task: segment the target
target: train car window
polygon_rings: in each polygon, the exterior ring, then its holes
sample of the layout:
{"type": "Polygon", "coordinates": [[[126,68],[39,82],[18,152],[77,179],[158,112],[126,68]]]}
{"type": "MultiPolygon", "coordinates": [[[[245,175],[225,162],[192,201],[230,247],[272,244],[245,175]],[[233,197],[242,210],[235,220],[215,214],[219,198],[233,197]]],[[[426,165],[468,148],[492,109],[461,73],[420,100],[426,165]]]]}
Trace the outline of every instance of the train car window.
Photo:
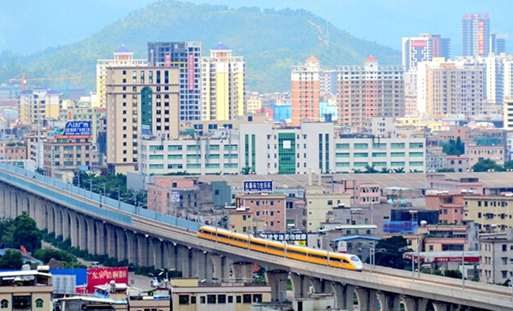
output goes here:
{"type": "Polygon", "coordinates": [[[358,262],[360,261],[358,257],[356,256],[351,256],[350,259],[351,261],[358,262]]]}

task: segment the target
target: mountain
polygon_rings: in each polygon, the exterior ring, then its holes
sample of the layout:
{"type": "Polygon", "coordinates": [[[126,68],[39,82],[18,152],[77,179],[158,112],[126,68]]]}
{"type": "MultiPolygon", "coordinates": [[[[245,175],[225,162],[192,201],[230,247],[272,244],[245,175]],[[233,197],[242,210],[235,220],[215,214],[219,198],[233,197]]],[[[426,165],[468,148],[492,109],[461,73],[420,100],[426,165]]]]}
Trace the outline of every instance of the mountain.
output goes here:
{"type": "Polygon", "coordinates": [[[338,29],[324,19],[304,10],[283,9],[278,11],[271,9],[262,10],[256,7],[246,7],[231,9],[226,6],[197,4],[168,0],[151,4],[145,8],[134,11],[119,21],[104,27],[101,31],[86,39],[73,44],[49,49],[26,57],[22,57],[6,52],[0,55],[0,80],[19,76],[25,71],[27,77],[54,77],[82,75],[87,88],[94,89],[96,59],[113,58],[112,53],[123,44],[134,52],[134,58],[147,58],[147,41],[200,41],[203,45],[203,54],[208,55],[210,48],[221,42],[234,50],[232,55],[245,56],[246,64],[248,89],[264,92],[283,91],[290,89],[290,66],[301,63],[312,54],[320,60],[322,68],[334,68],[338,65],[361,65],[366,57],[372,54],[383,64],[400,64],[400,53],[372,42],[364,41],[338,29]]]}

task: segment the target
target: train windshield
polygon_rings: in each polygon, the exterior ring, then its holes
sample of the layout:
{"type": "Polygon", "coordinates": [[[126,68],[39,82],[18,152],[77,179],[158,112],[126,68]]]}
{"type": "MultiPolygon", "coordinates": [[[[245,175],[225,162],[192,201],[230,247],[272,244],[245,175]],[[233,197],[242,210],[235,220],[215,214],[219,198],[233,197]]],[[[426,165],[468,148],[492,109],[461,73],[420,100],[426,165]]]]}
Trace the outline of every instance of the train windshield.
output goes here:
{"type": "Polygon", "coordinates": [[[356,256],[352,256],[351,255],[350,260],[354,262],[359,262],[360,261],[358,257],[356,256]]]}

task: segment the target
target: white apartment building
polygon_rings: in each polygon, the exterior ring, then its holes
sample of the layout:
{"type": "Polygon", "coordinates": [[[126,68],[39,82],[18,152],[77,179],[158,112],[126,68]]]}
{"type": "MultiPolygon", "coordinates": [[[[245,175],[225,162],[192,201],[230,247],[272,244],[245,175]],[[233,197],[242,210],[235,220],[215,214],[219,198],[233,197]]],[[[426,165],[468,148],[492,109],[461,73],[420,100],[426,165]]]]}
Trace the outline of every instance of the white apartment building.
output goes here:
{"type": "Polygon", "coordinates": [[[425,138],[403,133],[385,137],[358,134],[342,135],[335,133],[334,123],[316,123],[303,123],[300,127],[284,128],[275,128],[270,124],[241,124],[239,129],[212,128],[202,136],[186,137],[170,140],[147,136],[140,141],[140,155],[139,170],[142,174],[153,175],[185,173],[205,175],[212,174],[237,174],[241,173],[265,175],[266,174],[306,174],[310,171],[318,173],[348,173],[354,171],[365,171],[367,166],[380,170],[384,169],[411,172],[425,172],[425,138]]]}

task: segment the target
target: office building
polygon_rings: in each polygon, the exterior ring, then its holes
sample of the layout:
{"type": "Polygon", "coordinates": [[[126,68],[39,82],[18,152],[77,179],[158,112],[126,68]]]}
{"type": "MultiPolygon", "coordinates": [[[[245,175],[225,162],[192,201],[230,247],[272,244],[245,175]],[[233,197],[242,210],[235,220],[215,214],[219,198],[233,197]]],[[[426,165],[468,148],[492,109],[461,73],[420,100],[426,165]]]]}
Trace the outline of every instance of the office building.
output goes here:
{"type": "Polygon", "coordinates": [[[298,126],[303,121],[312,122],[319,121],[319,107],[320,85],[320,72],[321,72],[319,60],[315,56],[310,56],[303,65],[295,66],[292,67],[291,76],[291,105],[292,109],[291,122],[291,126],[298,126]]]}
{"type": "Polygon", "coordinates": [[[488,14],[480,15],[482,14],[472,14],[462,16],[462,56],[487,56],[490,51],[490,20],[488,14]]]}
{"type": "Polygon", "coordinates": [[[416,68],[418,62],[432,61],[435,58],[443,58],[446,60],[450,58],[450,39],[446,38],[442,38],[440,34],[420,34],[420,37],[402,37],[402,64],[406,72],[416,68]]]}
{"type": "Polygon", "coordinates": [[[498,54],[502,53],[506,53],[506,41],[507,37],[506,35],[496,34],[490,34],[490,53],[498,54]]]}
{"type": "Polygon", "coordinates": [[[237,56],[232,56],[232,50],[220,43],[210,50],[210,57],[202,57],[202,73],[203,77],[202,92],[202,103],[201,120],[232,120],[244,114],[245,110],[245,63],[243,57],[237,56]]]}
{"type": "Polygon", "coordinates": [[[425,172],[425,138],[404,133],[388,137],[379,137],[379,143],[374,135],[346,134],[336,133],[334,124],[330,122],[324,123],[304,123],[299,127],[274,128],[270,123],[241,124],[238,129],[217,128],[196,136],[184,136],[179,139],[164,140],[153,137],[144,138],[141,142],[141,151],[140,172],[147,175],[176,173],[184,173],[205,175],[214,174],[222,174],[255,173],[260,175],[271,174],[306,174],[310,171],[325,173],[348,173],[354,171],[365,171],[367,166],[373,167],[381,172],[382,169],[425,172]]]}
{"type": "Polygon", "coordinates": [[[338,124],[342,126],[352,127],[354,132],[367,128],[372,117],[400,117],[404,116],[405,110],[403,69],[401,66],[379,66],[378,61],[374,56],[370,56],[365,61],[364,66],[345,66],[339,67],[338,80],[338,101],[339,109],[338,124]]]}
{"type": "Polygon", "coordinates": [[[202,81],[201,72],[201,42],[150,42],[148,45],[148,59],[151,66],[178,68],[179,72],[178,80],[179,92],[179,120],[202,120],[202,113],[201,86],[202,81]]]}
{"type": "Polygon", "coordinates": [[[133,59],[133,54],[135,54],[123,45],[118,50],[114,52],[114,59],[103,59],[97,60],[96,69],[96,84],[97,96],[93,98],[97,100],[92,100],[91,105],[93,107],[99,107],[106,108],[106,94],[107,72],[107,67],[115,67],[119,66],[128,67],[138,67],[147,66],[148,62],[143,59],[133,59]]]}
{"type": "Polygon", "coordinates": [[[137,170],[138,154],[138,141],[140,135],[158,136],[162,139],[177,138],[179,130],[179,68],[161,67],[107,67],[107,117],[106,144],[107,164],[110,172],[115,174],[120,173],[124,174],[137,170]]]}

